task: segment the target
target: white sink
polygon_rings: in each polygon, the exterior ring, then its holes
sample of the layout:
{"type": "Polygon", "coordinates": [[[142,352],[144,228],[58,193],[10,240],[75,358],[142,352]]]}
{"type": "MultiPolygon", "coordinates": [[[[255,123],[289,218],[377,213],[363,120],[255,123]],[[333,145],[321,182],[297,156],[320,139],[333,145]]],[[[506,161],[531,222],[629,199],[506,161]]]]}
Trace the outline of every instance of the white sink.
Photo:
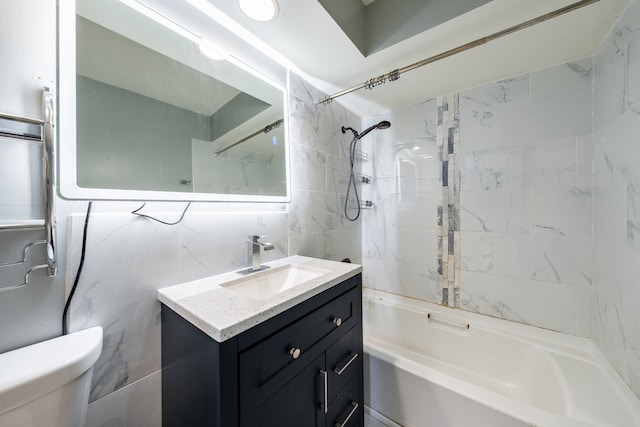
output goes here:
{"type": "Polygon", "coordinates": [[[296,287],[331,272],[330,270],[297,264],[290,264],[279,267],[276,267],[271,269],[258,272],[246,277],[221,284],[221,286],[238,294],[256,300],[263,300],[271,297],[279,293],[296,287]]]}

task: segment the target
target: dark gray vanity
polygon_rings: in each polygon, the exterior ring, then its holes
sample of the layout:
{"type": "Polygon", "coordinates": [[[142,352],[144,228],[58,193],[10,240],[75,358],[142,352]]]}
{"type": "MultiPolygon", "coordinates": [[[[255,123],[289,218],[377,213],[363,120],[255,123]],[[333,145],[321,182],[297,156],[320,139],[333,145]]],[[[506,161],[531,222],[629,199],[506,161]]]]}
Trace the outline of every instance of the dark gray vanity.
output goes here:
{"type": "MultiPolygon", "coordinates": [[[[219,341],[163,303],[162,308],[162,398],[164,427],[179,426],[191,427],[204,426],[231,427],[304,426],[363,426],[362,303],[361,273],[355,269],[335,283],[323,284],[320,291],[310,297],[298,296],[294,304],[267,319],[233,336],[219,341]]],[[[322,283],[322,278],[316,278],[316,283],[322,283]]],[[[198,296],[192,293],[189,299],[198,296]]]]}

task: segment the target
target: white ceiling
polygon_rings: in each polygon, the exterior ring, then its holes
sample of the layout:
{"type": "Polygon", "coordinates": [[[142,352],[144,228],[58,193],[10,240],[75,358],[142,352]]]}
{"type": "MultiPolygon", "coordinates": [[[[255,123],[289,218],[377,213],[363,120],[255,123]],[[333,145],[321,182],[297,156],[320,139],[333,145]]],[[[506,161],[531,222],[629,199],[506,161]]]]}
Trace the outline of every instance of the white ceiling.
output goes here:
{"type": "MultiPolygon", "coordinates": [[[[400,68],[571,4],[577,0],[494,0],[474,10],[366,57],[359,51],[317,0],[279,0],[280,14],[275,20],[265,23],[254,22],[242,15],[235,0],[209,0],[209,2],[288,60],[294,72],[300,74],[326,93],[334,93],[395,69],[400,68]]],[[[627,4],[629,0],[601,0],[593,4],[454,56],[401,75],[399,81],[387,83],[370,91],[364,89],[341,97],[340,102],[358,114],[371,115],[402,106],[420,102],[435,96],[475,86],[533,70],[543,68],[594,54],[603,39],[627,4]]],[[[189,4],[174,2],[174,7],[189,8],[189,4]]],[[[400,8],[403,1],[395,0],[400,8]]],[[[365,5],[371,1],[362,0],[365,5]]]]}

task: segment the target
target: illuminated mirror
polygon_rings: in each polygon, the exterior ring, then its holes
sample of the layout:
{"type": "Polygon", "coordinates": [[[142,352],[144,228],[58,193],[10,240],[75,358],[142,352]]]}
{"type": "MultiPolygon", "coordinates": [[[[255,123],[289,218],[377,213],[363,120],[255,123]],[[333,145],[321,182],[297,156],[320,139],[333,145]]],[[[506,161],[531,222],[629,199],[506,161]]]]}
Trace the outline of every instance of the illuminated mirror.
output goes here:
{"type": "Polygon", "coordinates": [[[247,201],[288,201],[288,153],[286,141],[286,116],[285,89],[175,22],[134,0],[77,0],[60,2],[59,149],[59,182],[61,196],[72,199],[247,201]]]}

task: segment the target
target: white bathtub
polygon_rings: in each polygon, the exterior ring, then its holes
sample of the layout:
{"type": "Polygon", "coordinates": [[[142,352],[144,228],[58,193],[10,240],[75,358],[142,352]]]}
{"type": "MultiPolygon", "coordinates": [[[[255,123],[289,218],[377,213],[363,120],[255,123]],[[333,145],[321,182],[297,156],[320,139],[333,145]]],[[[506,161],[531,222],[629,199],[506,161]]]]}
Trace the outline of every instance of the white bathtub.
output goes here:
{"type": "Polygon", "coordinates": [[[522,426],[553,427],[584,427],[589,426],[640,427],[640,402],[589,340],[431,304],[365,288],[363,301],[365,368],[365,403],[375,411],[405,427],[517,427],[522,426]]]}

